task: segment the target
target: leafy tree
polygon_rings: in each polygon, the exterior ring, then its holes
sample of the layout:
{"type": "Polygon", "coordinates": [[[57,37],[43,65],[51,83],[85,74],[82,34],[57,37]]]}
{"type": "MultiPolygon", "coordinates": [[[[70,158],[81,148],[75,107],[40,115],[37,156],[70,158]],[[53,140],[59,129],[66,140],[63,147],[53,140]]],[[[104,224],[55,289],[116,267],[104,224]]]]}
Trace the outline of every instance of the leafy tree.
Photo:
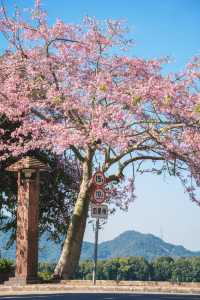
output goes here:
{"type": "Polygon", "coordinates": [[[174,266],[174,260],[170,257],[159,257],[152,263],[153,271],[153,280],[160,281],[170,281],[172,277],[172,274],[174,266]]]}
{"type": "Polygon", "coordinates": [[[105,279],[110,280],[117,280],[121,278],[119,278],[120,274],[119,271],[120,267],[120,263],[118,258],[113,258],[113,259],[105,261],[103,269],[103,274],[104,272],[105,279]]]}
{"type": "Polygon", "coordinates": [[[78,277],[79,279],[90,280],[92,279],[93,263],[94,262],[90,260],[86,260],[86,261],[81,262],[79,266],[75,276],[76,278],[78,277]]]}
{"type": "Polygon", "coordinates": [[[106,280],[106,275],[104,274],[105,268],[104,269],[105,260],[99,260],[97,264],[97,279],[100,280],[106,280]]]}
{"type": "MultiPolygon", "coordinates": [[[[132,42],[126,38],[126,28],[118,21],[99,22],[88,17],[79,25],[68,24],[58,21],[52,26],[48,25],[46,14],[41,10],[40,1],[36,0],[31,22],[18,12],[15,18],[10,17],[5,8],[0,10],[0,32],[9,40],[9,47],[1,59],[0,72],[0,114],[5,114],[10,121],[20,121],[20,126],[7,141],[1,141],[0,150],[5,149],[7,154],[1,156],[2,161],[8,155],[17,156],[35,149],[47,149],[55,152],[72,151],[82,168],[82,178],[72,217],[59,261],[55,270],[55,276],[66,278],[72,277],[78,264],[88,213],[88,209],[94,186],[91,178],[98,167],[107,174],[108,194],[108,201],[127,208],[130,197],[134,198],[134,183],[124,178],[124,169],[134,164],[134,169],[141,173],[149,171],[159,174],[166,172],[181,179],[193,201],[199,203],[195,195],[193,182],[200,185],[199,166],[199,129],[200,125],[198,85],[200,61],[197,56],[183,73],[166,76],[161,75],[162,64],[167,60],[146,60],[127,56],[126,50],[132,42]],[[146,161],[152,161],[152,168],[147,168],[146,161]],[[31,135],[32,140],[26,139],[31,135]]],[[[6,130],[1,130],[0,135],[4,134],[6,130]]]]}
{"type": "MultiPolygon", "coordinates": [[[[148,281],[146,280],[165,281],[192,282],[193,281],[199,282],[200,280],[199,275],[200,271],[200,258],[196,257],[180,258],[176,260],[170,257],[158,257],[155,261],[151,262],[147,262],[143,257],[128,257],[126,258],[117,258],[106,260],[102,260],[98,261],[97,276],[98,280],[135,280],[148,281]]],[[[81,262],[77,271],[75,278],[82,279],[92,279],[93,261],[89,260],[81,262]]],[[[41,270],[45,271],[49,270],[45,265],[41,270]]],[[[50,266],[51,270],[52,272],[52,266],[50,266]]]]}
{"type": "Polygon", "coordinates": [[[191,259],[185,258],[180,258],[176,260],[175,259],[174,266],[172,274],[172,279],[173,281],[184,282],[189,282],[193,281],[193,271],[191,259]]]}
{"type": "MultiPolygon", "coordinates": [[[[32,151],[28,151],[26,155],[33,155],[51,167],[49,173],[41,174],[40,189],[39,230],[40,234],[45,232],[49,232],[49,238],[57,242],[61,241],[66,232],[74,206],[74,202],[77,196],[81,174],[81,171],[78,164],[73,160],[68,157],[58,155],[49,151],[43,151],[36,150],[32,151]]],[[[9,157],[5,160],[0,162],[0,174],[1,178],[0,185],[0,229],[11,234],[8,242],[7,247],[11,246],[16,236],[16,215],[17,193],[17,181],[16,174],[5,171],[6,167],[14,162],[13,158],[9,157]]],[[[0,130],[5,130],[5,134],[0,137],[5,141],[11,136],[13,131],[21,125],[16,122],[11,122],[3,116],[0,119],[0,130]]],[[[18,157],[14,160],[22,158],[18,157]]],[[[1,154],[3,155],[3,150],[1,154]]]]}
{"type": "Polygon", "coordinates": [[[193,257],[189,260],[191,260],[192,268],[192,277],[193,277],[192,281],[199,282],[200,282],[200,257],[193,257]]]}
{"type": "Polygon", "coordinates": [[[150,266],[148,262],[143,258],[145,257],[130,257],[129,259],[128,257],[127,263],[130,267],[129,272],[129,280],[149,280],[150,278],[150,266]]]}
{"type": "Polygon", "coordinates": [[[131,271],[131,267],[128,263],[127,258],[120,258],[118,259],[119,265],[119,269],[117,271],[117,279],[120,280],[129,280],[129,278],[131,271]]]}

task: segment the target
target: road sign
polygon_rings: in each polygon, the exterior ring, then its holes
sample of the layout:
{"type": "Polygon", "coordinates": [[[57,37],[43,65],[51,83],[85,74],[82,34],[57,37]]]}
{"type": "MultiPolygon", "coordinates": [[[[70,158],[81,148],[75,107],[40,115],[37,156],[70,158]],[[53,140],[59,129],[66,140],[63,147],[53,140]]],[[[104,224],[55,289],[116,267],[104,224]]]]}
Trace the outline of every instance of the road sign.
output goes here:
{"type": "Polygon", "coordinates": [[[94,174],[93,179],[93,181],[96,186],[102,186],[106,183],[106,179],[104,173],[100,171],[98,171],[94,174]]]}
{"type": "Polygon", "coordinates": [[[100,204],[104,202],[106,198],[106,193],[104,189],[100,187],[98,189],[97,187],[94,191],[93,196],[93,202],[97,203],[95,204],[100,204]]]}
{"type": "Polygon", "coordinates": [[[107,219],[108,217],[108,206],[104,204],[105,205],[99,205],[91,204],[91,217],[96,218],[100,218],[107,219]]]}

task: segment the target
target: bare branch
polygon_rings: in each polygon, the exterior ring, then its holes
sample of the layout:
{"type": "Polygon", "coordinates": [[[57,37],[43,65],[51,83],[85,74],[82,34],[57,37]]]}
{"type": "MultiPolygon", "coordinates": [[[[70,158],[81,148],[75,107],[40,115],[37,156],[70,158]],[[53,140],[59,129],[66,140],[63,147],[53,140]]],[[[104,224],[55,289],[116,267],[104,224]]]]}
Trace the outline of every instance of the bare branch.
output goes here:
{"type": "Polygon", "coordinates": [[[46,48],[47,56],[49,56],[49,49],[52,43],[61,41],[64,42],[76,43],[80,43],[79,41],[65,38],[56,38],[48,42],[46,48]]]}
{"type": "Polygon", "coordinates": [[[119,169],[117,174],[108,176],[107,179],[107,181],[108,183],[114,181],[119,182],[121,178],[123,178],[124,177],[123,172],[126,167],[130,164],[136,161],[141,160],[141,161],[144,160],[161,161],[164,161],[165,159],[164,157],[160,157],[147,155],[142,155],[144,156],[133,157],[127,160],[123,163],[120,164],[119,169]]]}
{"type": "Polygon", "coordinates": [[[83,161],[84,163],[85,159],[81,154],[80,152],[75,146],[71,145],[70,148],[76,156],[82,163],[83,161]]]}

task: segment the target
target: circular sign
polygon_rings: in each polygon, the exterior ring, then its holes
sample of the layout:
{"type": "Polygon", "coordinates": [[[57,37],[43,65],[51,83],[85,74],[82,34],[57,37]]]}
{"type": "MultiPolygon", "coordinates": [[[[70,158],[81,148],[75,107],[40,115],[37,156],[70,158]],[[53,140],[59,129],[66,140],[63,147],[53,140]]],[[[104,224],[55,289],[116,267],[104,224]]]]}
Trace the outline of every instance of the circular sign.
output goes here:
{"type": "Polygon", "coordinates": [[[104,202],[106,198],[106,193],[104,189],[100,188],[96,188],[94,191],[93,198],[93,202],[97,203],[95,204],[100,204],[104,202]]]}
{"type": "Polygon", "coordinates": [[[93,181],[96,186],[101,186],[105,184],[106,183],[106,179],[104,173],[100,171],[97,171],[93,176],[93,181]]]}

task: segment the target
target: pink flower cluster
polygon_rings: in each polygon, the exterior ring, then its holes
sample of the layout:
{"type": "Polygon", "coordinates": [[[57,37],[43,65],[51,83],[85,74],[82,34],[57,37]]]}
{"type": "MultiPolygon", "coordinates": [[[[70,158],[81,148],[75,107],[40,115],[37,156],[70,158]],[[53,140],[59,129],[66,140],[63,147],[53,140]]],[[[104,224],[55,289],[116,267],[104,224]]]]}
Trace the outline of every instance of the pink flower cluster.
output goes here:
{"type": "MultiPolygon", "coordinates": [[[[199,90],[200,68],[200,60],[197,56],[181,74],[161,75],[162,64],[167,60],[145,60],[134,57],[129,57],[121,50],[129,46],[130,42],[125,36],[126,28],[118,21],[112,21],[100,22],[94,19],[86,18],[81,25],[66,24],[59,20],[52,26],[48,25],[45,13],[41,11],[40,1],[36,1],[35,8],[32,13],[32,20],[29,22],[21,16],[14,20],[7,15],[4,8],[0,10],[0,31],[8,40],[8,49],[0,58],[0,115],[5,116],[11,121],[19,121],[21,125],[12,134],[11,138],[0,143],[0,149],[4,149],[1,159],[6,159],[6,152],[18,155],[37,148],[48,149],[61,153],[74,146],[83,156],[87,149],[91,148],[105,157],[99,162],[108,174],[112,173],[113,161],[123,164],[125,160],[131,163],[146,160],[161,160],[165,164],[170,166],[174,164],[174,160],[180,161],[180,166],[186,165],[191,171],[194,178],[200,183],[197,167],[200,163],[200,95],[199,90]],[[127,155],[132,154],[132,159],[127,155]],[[31,135],[31,139],[26,138],[31,135]]],[[[0,128],[0,138],[5,132],[0,128]]]]}

